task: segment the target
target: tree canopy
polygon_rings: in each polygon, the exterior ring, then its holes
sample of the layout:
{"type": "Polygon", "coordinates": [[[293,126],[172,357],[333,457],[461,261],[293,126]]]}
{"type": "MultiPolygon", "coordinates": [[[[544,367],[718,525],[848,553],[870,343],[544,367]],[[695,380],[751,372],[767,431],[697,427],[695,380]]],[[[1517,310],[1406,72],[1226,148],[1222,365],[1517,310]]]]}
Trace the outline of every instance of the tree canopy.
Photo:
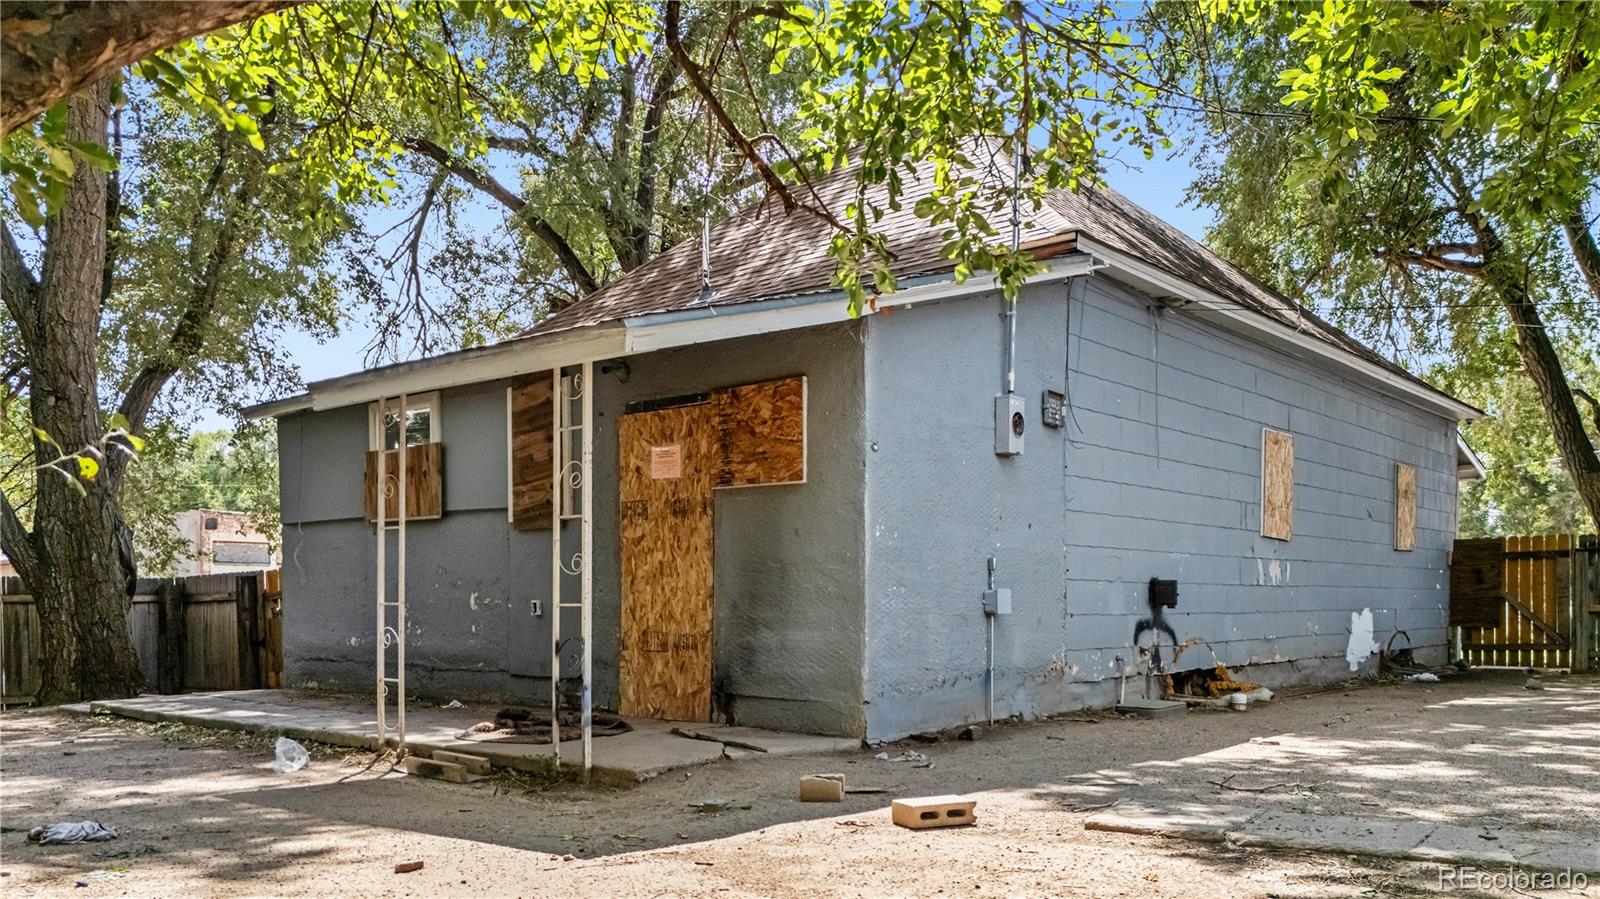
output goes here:
{"type": "Polygon", "coordinates": [[[1325,307],[1347,329],[1410,360],[1417,370],[1433,370],[1469,396],[1493,393],[1465,388],[1510,376],[1528,378],[1572,483],[1592,516],[1600,516],[1600,435],[1578,402],[1600,390],[1578,358],[1600,351],[1600,253],[1595,252],[1593,218],[1600,167],[1600,21],[1589,4],[1497,3],[1445,4],[1342,3],[1217,4],[1202,10],[1183,3],[1157,7],[1153,26],[1169,39],[1165,73],[1203,112],[1201,172],[1192,195],[1220,213],[1209,239],[1220,252],[1294,298],[1325,307]]]}

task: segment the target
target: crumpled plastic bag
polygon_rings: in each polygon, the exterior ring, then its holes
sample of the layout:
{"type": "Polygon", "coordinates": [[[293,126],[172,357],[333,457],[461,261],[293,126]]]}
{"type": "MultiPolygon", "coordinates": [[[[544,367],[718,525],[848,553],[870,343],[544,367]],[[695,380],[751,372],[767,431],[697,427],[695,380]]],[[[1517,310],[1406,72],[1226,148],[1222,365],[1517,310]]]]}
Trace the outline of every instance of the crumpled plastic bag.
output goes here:
{"type": "Polygon", "coordinates": [[[275,759],[272,765],[273,770],[279,773],[293,773],[305,767],[310,758],[308,750],[301,744],[286,737],[279,737],[275,744],[275,759]]]}
{"type": "Polygon", "coordinates": [[[90,821],[80,822],[59,822],[36,827],[28,832],[27,840],[41,845],[66,844],[107,841],[119,837],[114,827],[98,822],[90,821]]]}

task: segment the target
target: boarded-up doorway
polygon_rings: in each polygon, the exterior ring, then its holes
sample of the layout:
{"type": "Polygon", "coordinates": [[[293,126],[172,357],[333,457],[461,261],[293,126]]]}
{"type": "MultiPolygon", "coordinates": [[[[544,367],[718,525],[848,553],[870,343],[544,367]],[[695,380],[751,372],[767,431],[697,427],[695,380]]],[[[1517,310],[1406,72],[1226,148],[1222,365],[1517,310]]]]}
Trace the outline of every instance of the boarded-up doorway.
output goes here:
{"type": "Polygon", "coordinates": [[[708,722],[712,711],[713,603],[713,534],[712,491],[719,469],[718,428],[713,404],[701,403],[625,414],[619,424],[620,524],[622,585],[620,668],[620,714],[708,722]]]}

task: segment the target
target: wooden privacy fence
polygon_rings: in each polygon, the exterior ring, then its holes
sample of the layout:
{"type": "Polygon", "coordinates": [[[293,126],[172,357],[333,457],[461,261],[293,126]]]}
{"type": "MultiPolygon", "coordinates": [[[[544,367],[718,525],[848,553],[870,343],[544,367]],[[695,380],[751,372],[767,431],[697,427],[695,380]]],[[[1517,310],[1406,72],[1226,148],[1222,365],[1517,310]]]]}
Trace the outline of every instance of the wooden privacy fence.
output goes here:
{"type": "Polygon", "coordinates": [[[1462,628],[1462,650],[1472,664],[1491,666],[1568,668],[1579,672],[1600,667],[1600,649],[1596,625],[1600,610],[1600,543],[1595,536],[1546,535],[1456,540],[1451,560],[1449,625],[1462,628]]]}
{"type": "MultiPolygon", "coordinates": [[[[279,687],[282,667],[281,590],[278,570],[243,574],[202,575],[176,579],[139,579],[128,617],[128,629],[149,691],[158,693],[279,687]]],[[[32,596],[26,593],[19,578],[0,578],[0,700],[7,704],[34,702],[39,689],[41,667],[38,614],[32,596]]]]}

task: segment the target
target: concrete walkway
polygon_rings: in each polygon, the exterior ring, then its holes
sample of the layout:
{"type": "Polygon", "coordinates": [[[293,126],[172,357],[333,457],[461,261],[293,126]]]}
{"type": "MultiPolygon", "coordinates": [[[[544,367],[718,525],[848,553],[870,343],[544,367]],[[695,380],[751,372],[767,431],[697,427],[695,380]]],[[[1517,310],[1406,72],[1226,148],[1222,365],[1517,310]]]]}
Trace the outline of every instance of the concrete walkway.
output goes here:
{"type": "Polygon", "coordinates": [[[1600,848],[1567,833],[1453,825],[1412,818],[1311,814],[1237,806],[1192,803],[1161,805],[1128,802],[1086,819],[1085,829],[1160,836],[1249,847],[1262,847],[1384,857],[1449,865],[1516,866],[1546,871],[1600,874],[1600,848]]]}
{"type": "MultiPolygon", "coordinates": [[[[96,701],[76,710],[112,714],[139,720],[176,722],[194,726],[262,732],[342,746],[376,749],[376,712],[370,698],[280,690],[249,690],[171,695],[147,695],[132,699],[96,701]]],[[[630,719],[633,730],[625,734],[593,738],[594,768],[601,776],[642,781],[673,769],[755,754],[787,755],[839,752],[858,749],[860,740],[648,719],[630,719]],[[759,749],[732,748],[718,742],[681,737],[670,732],[674,726],[759,749]]],[[[475,724],[492,719],[495,707],[442,708],[412,705],[407,708],[407,746],[422,756],[442,749],[487,757],[495,766],[532,771],[548,769],[551,750],[549,744],[509,743],[458,739],[458,735],[475,724]]],[[[562,766],[581,765],[581,739],[562,739],[560,751],[562,766]]],[[[576,730],[562,730],[562,736],[577,736],[576,730]]]]}

